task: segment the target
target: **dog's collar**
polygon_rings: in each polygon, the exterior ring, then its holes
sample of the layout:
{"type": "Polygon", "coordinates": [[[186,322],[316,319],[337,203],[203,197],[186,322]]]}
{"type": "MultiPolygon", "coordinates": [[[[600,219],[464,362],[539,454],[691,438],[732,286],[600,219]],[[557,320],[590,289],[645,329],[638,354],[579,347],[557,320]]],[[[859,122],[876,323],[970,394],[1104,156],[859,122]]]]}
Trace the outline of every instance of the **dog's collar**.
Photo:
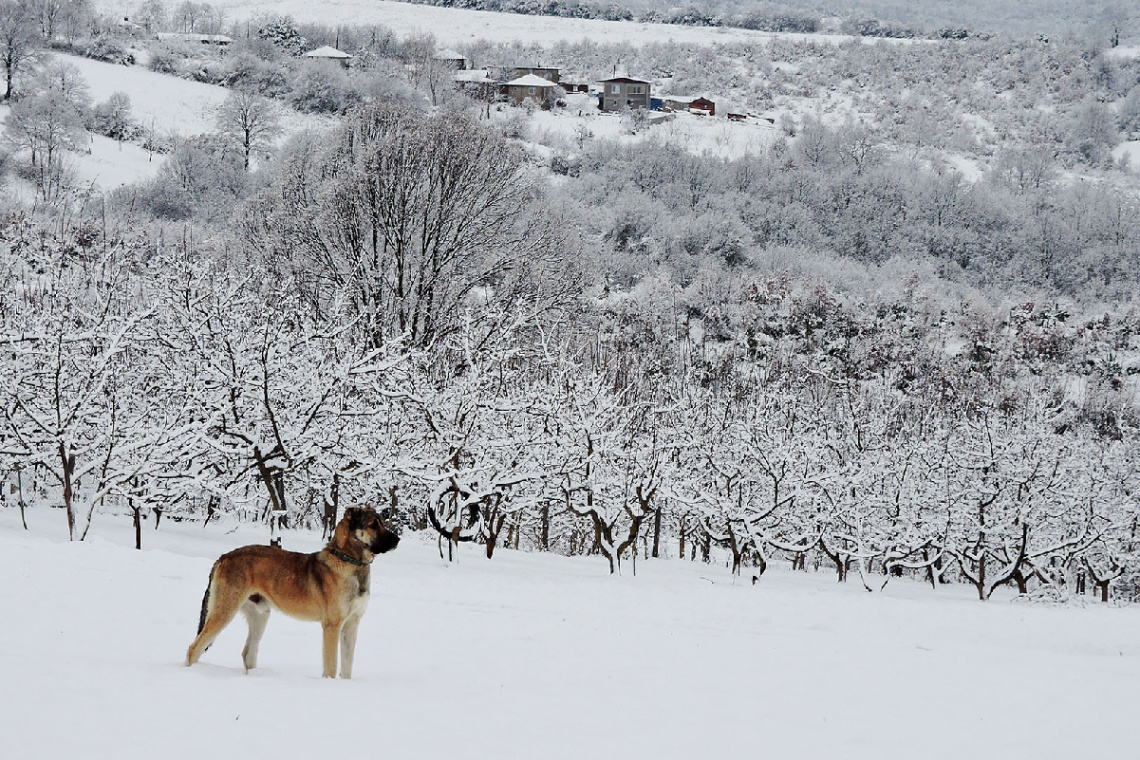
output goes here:
{"type": "Polygon", "coordinates": [[[327,551],[334,556],[339,559],[350,564],[358,566],[368,566],[369,563],[360,559],[348,555],[333,548],[329,547],[327,551]]]}

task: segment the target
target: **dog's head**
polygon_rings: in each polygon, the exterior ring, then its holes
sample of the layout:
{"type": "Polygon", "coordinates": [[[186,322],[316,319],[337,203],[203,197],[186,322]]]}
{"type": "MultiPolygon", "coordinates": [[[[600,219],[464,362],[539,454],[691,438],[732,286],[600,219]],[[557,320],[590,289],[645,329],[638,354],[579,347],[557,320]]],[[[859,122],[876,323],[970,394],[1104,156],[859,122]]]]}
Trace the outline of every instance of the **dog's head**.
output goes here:
{"type": "Polygon", "coordinates": [[[349,507],[345,512],[343,519],[347,526],[349,534],[363,545],[373,554],[381,554],[395,549],[400,539],[399,535],[387,526],[381,514],[377,513],[372,507],[349,507]]]}

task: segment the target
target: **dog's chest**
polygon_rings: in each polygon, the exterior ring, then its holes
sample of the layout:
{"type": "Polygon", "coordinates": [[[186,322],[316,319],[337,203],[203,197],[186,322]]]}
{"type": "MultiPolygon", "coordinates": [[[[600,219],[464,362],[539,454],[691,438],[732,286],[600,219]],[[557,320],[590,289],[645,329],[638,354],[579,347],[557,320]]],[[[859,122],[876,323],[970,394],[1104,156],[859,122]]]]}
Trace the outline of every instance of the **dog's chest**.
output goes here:
{"type": "Polygon", "coordinates": [[[347,585],[346,592],[347,600],[350,606],[361,611],[367,606],[370,594],[370,574],[366,571],[354,576],[347,585]]]}

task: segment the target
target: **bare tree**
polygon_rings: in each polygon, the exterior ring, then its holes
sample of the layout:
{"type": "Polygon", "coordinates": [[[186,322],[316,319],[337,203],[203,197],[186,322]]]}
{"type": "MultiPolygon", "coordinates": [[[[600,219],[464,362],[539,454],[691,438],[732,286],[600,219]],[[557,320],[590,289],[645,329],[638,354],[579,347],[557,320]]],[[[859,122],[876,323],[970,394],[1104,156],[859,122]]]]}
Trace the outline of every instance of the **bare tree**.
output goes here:
{"type": "Polygon", "coordinates": [[[137,10],[135,15],[136,19],[148,33],[160,31],[165,28],[168,18],[167,8],[161,0],[144,0],[137,10]]]}
{"type": "Polygon", "coordinates": [[[467,308],[492,303],[496,309],[472,309],[476,327],[496,332],[521,313],[533,316],[563,306],[578,284],[571,261],[555,256],[566,237],[547,208],[538,202],[522,153],[496,133],[463,114],[444,113],[427,118],[379,108],[367,108],[351,117],[328,147],[314,157],[308,150],[295,151],[282,172],[282,181],[245,213],[246,237],[271,266],[282,268],[317,305],[333,295],[350,298],[377,343],[403,335],[412,345],[427,346],[461,329],[467,308]]]}
{"type": "Polygon", "coordinates": [[[273,104],[266,98],[253,92],[242,90],[233,90],[218,110],[216,125],[221,136],[240,150],[243,156],[245,170],[249,171],[251,155],[258,151],[266,151],[281,133],[281,128],[273,104]]]}
{"type": "Polygon", "coordinates": [[[6,124],[6,135],[17,148],[27,150],[38,188],[45,199],[50,200],[56,197],[64,185],[65,175],[64,155],[66,150],[76,147],[84,132],[82,114],[66,100],[50,90],[19,101],[13,106],[6,124]]]}
{"type": "Polygon", "coordinates": [[[445,87],[453,84],[452,77],[455,71],[454,67],[445,61],[437,57],[435,37],[431,35],[416,35],[404,40],[401,57],[408,68],[412,83],[417,89],[426,90],[430,97],[433,106],[438,105],[438,100],[445,87]]]}
{"type": "Polygon", "coordinates": [[[2,100],[7,101],[12,97],[14,79],[31,61],[40,45],[34,18],[26,5],[16,0],[1,0],[0,5],[0,64],[4,68],[6,89],[2,100]]]}
{"type": "Polygon", "coordinates": [[[15,449],[21,471],[40,475],[45,482],[39,490],[50,495],[66,512],[70,539],[83,540],[97,506],[149,471],[160,458],[157,452],[173,443],[184,411],[159,391],[161,382],[148,359],[146,324],[154,312],[138,305],[137,283],[130,283],[125,252],[112,248],[100,257],[88,250],[45,244],[40,265],[53,274],[42,277],[26,266],[21,277],[26,286],[13,297],[36,304],[8,325],[8,353],[2,426],[7,449],[15,449]]]}

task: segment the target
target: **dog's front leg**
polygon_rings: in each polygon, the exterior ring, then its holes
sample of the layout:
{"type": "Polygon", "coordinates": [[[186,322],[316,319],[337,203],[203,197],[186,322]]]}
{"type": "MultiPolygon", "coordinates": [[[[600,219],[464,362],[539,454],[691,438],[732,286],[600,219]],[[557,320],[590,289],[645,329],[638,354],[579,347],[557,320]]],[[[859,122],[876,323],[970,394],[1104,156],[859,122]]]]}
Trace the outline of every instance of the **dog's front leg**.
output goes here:
{"type": "Polygon", "coordinates": [[[342,622],[323,621],[323,677],[330,678],[336,678],[338,645],[342,626],[342,622]]]}
{"type": "Polygon", "coordinates": [[[340,647],[340,678],[350,679],[352,675],[355,648],[360,617],[354,617],[345,622],[341,632],[340,647]]]}

